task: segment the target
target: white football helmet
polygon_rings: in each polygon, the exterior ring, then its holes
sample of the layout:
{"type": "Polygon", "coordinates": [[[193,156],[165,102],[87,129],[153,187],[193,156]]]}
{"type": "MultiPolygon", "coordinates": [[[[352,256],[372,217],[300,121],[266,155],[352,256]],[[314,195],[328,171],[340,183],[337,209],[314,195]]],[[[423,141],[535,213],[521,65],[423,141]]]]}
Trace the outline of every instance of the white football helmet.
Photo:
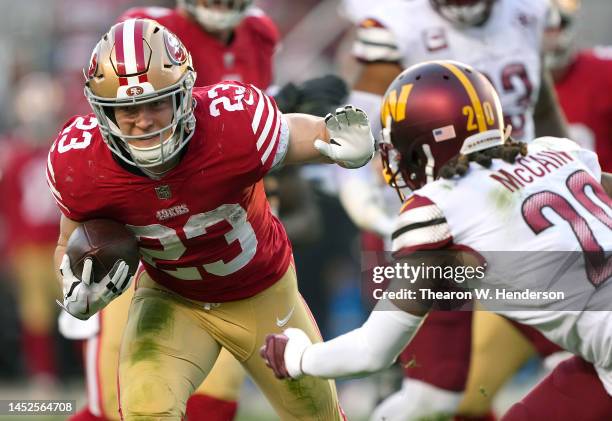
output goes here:
{"type": "Polygon", "coordinates": [[[155,168],[161,168],[178,154],[191,138],[195,128],[194,105],[191,97],[196,75],[193,70],[190,55],[181,42],[173,33],[155,21],[147,19],[131,19],[114,25],[103,37],[94,48],[88,68],[84,70],[86,80],[85,87],[85,95],[97,117],[100,130],[104,140],[113,153],[127,163],[138,167],[149,175],[156,174],[155,168]],[[117,124],[114,112],[116,108],[153,102],[168,97],[173,99],[173,118],[169,125],[159,130],[143,135],[133,136],[123,135],[117,124]],[[143,148],[130,145],[127,141],[148,139],[152,136],[160,136],[160,143],[151,147],[143,148]]]}
{"type": "Polygon", "coordinates": [[[178,0],[178,6],[187,11],[201,25],[208,31],[215,32],[232,29],[238,25],[244,16],[248,7],[252,4],[252,0],[178,0]]]}

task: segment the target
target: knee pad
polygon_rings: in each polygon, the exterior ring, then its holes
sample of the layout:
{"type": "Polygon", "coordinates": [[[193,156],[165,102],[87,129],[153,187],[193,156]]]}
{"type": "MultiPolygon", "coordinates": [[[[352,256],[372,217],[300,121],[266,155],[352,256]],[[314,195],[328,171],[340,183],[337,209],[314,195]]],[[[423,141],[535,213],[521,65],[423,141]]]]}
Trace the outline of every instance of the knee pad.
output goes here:
{"type": "Polygon", "coordinates": [[[383,401],[374,411],[369,421],[411,421],[438,415],[451,415],[455,413],[462,398],[463,392],[453,392],[435,387],[427,383],[408,378],[404,378],[401,390],[392,395],[383,401]]]}
{"type": "Polygon", "coordinates": [[[138,377],[130,379],[125,387],[120,389],[120,411],[124,420],[137,419],[149,417],[180,419],[184,412],[184,403],[178,401],[174,392],[170,386],[163,378],[157,376],[147,375],[149,376],[138,377]]]}

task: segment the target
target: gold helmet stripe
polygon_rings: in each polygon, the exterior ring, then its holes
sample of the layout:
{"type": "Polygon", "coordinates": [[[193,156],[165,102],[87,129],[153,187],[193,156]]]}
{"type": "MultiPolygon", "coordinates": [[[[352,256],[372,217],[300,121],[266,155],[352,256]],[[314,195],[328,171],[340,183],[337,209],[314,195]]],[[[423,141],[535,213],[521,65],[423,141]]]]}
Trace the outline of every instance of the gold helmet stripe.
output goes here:
{"type": "Polygon", "coordinates": [[[482,103],[473,85],[467,76],[463,72],[463,71],[453,64],[446,62],[438,62],[438,63],[452,72],[462,84],[468,95],[474,109],[479,132],[484,132],[488,130],[483,109],[482,103]]]}

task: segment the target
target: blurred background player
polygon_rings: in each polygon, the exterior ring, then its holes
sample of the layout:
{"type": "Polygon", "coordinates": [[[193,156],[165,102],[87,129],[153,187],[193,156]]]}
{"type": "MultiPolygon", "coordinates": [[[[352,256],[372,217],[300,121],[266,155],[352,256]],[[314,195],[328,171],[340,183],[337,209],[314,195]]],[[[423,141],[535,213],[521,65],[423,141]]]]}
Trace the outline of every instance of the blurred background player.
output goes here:
{"type": "Polygon", "coordinates": [[[59,231],[57,207],[45,191],[48,187],[43,168],[46,163],[49,145],[48,133],[55,130],[63,102],[61,89],[56,80],[48,74],[33,72],[22,76],[17,85],[13,103],[14,129],[1,145],[2,155],[0,159],[0,196],[4,198],[1,202],[0,210],[6,230],[7,246],[21,323],[23,355],[29,377],[34,388],[47,396],[56,391],[60,366],[55,341],[56,328],[55,321],[58,312],[53,302],[60,292],[53,269],[49,267],[59,231]]]}
{"type": "Polygon", "coordinates": [[[576,22],[581,0],[555,0],[560,16],[560,25],[549,30],[546,35],[546,63],[553,77],[558,98],[569,124],[571,137],[585,147],[597,152],[603,170],[608,171],[612,169],[612,98],[606,94],[612,86],[612,46],[598,46],[587,49],[579,49],[576,45],[576,22]]]}
{"type": "MultiPolygon", "coordinates": [[[[511,125],[513,138],[530,141],[538,134],[565,137],[566,132],[563,118],[559,110],[550,78],[541,60],[543,38],[546,28],[556,22],[556,15],[547,0],[530,1],[520,0],[416,0],[411,2],[387,1],[371,11],[358,27],[353,53],[363,66],[349,99],[371,114],[379,113],[381,97],[388,85],[403,69],[415,63],[443,59],[461,60],[475,67],[489,78],[500,94],[507,125],[511,125]]],[[[402,357],[406,375],[402,390],[382,403],[374,415],[374,419],[412,419],[438,412],[454,413],[458,408],[467,379],[470,357],[472,316],[471,312],[433,312],[402,357]],[[446,347],[436,346],[442,341],[454,344],[446,347]],[[405,399],[406,395],[422,397],[420,399],[405,399]]],[[[374,193],[363,194],[381,187],[382,179],[372,176],[375,172],[365,168],[356,173],[340,176],[340,197],[347,212],[360,227],[390,239],[394,201],[373,201],[374,193]]],[[[475,126],[475,116],[466,115],[471,125],[475,126]]],[[[370,239],[365,245],[371,249],[376,246],[370,239]]],[[[389,112],[382,111],[382,121],[389,117],[389,112]]],[[[495,315],[486,322],[498,320],[495,315]]],[[[401,101],[400,97],[390,101],[401,101]]]]}

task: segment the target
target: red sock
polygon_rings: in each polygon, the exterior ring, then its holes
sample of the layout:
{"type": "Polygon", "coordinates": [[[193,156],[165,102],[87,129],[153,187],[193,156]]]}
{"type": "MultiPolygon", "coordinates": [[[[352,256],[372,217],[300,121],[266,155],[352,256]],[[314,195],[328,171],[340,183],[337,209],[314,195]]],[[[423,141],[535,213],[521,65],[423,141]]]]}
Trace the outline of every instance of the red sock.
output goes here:
{"type": "Polygon", "coordinates": [[[24,328],[22,332],[22,344],[25,356],[25,360],[28,371],[32,376],[42,374],[51,376],[55,378],[57,374],[57,368],[55,362],[54,342],[53,337],[49,334],[40,334],[31,332],[24,328]]]}
{"type": "Polygon", "coordinates": [[[73,415],[68,418],[67,421],[107,421],[107,419],[103,417],[99,417],[91,413],[88,407],[85,407],[73,415]]]}
{"type": "Polygon", "coordinates": [[[233,421],[237,411],[238,405],[236,401],[228,401],[201,394],[194,394],[187,400],[186,415],[186,421],[233,421]]]}

